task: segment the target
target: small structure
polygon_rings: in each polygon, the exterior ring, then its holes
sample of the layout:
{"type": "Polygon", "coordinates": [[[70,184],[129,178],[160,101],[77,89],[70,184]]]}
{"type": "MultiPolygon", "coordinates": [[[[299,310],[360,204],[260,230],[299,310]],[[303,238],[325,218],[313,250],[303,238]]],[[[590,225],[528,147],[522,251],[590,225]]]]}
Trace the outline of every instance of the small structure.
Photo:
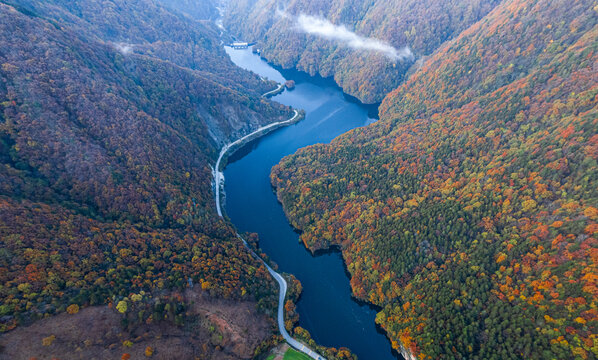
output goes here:
{"type": "Polygon", "coordinates": [[[232,48],[235,49],[247,49],[249,44],[246,42],[233,42],[231,45],[232,48]]]}

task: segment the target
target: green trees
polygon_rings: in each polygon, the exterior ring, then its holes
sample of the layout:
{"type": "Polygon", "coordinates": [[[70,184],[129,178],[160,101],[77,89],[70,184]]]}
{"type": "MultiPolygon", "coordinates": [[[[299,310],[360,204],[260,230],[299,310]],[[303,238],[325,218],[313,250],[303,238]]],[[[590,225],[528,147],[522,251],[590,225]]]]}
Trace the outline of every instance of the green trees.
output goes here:
{"type": "Polygon", "coordinates": [[[396,349],[402,344],[423,358],[590,358],[598,356],[594,343],[598,317],[596,313],[596,218],[594,212],[598,199],[596,188],[588,185],[598,174],[596,150],[597,79],[591,75],[597,51],[595,13],[589,0],[570,5],[540,2],[513,1],[499,5],[492,13],[437,52],[401,86],[389,94],[380,107],[381,121],[337,138],[331,144],[310,146],[282,160],[273,170],[270,178],[293,225],[303,230],[302,240],[312,250],[340,244],[349,270],[354,295],[383,307],[376,321],[386,329],[396,349]]]}
{"type": "Polygon", "coordinates": [[[315,2],[303,0],[293,0],[284,5],[287,17],[280,16],[275,2],[234,0],[229,7],[224,20],[226,28],[236,35],[250,41],[256,41],[263,57],[285,68],[296,68],[310,74],[333,78],[346,92],[367,103],[377,103],[403,81],[414,61],[396,61],[377,53],[351,49],[336,42],[296,31],[295,18],[303,14],[324,17],[336,25],[342,25],[362,36],[372,37],[387,42],[398,49],[408,46],[419,58],[430,55],[444,43],[457,35],[491,11],[500,1],[482,1],[476,0],[458,1],[385,0],[379,1],[340,1],[332,0],[315,2]]]}
{"type": "MultiPolygon", "coordinates": [[[[221,48],[213,25],[196,22],[149,1],[126,2],[76,1],[20,1],[17,7],[0,3],[0,43],[0,105],[0,311],[3,317],[0,330],[8,330],[17,324],[83,306],[106,304],[118,298],[115,305],[133,319],[138,316],[118,303],[141,291],[161,293],[186,288],[189,279],[214,296],[233,299],[252,299],[268,305],[275,290],[267,271],[247,253],[230,226],[217,218],[214,210],[211,167],[221,143],[267,121],[289,118],[290,109],[261,100],[260,94],[273,85],[233,65],[221,48]],[[135,43],[128,52],[117,46],[124,37],[135,43]],[[231,114],[238,114],[237,123],[230,123],[231,114]]],[[[180,322],[180,312],[176,312],[174,321],[180,322]]]]}

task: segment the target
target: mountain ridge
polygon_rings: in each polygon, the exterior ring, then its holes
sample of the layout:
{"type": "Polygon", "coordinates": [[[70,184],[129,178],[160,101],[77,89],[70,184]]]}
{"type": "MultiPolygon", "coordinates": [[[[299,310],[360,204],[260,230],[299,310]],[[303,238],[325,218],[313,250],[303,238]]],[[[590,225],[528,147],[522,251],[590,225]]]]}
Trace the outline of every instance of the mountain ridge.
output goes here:
{"type": "Polygon", "coordinates": [[[354,295],[383,307],[376,320],[387,332],[396,350],[403,344],[420,358],[556,358],[597,356],[592,341],[597,321],[592,307],[595,302],[596,192],[592,187],[597,171],[595,150],[597,118],[596,38],[597,34],[595,1],[576,2],[505,1],[458,37],[444,45],[402,85],[388,95],[380,107],[380,121],[338,137],[331,144],[310,146],[280,161],[270,176],[285,210],[293,225],[303,231],[301,239],[312,250],[340,244],[349,271],[354,295]]]}
{"type": "MultiPolygon", "coordinates": [[[[76,317],[79,307],[110,306],[128,335],[146,324],[154,330],[197,324],[199,334],[213,334],[201,313],[185,314],[192,297],[180,293],[194,284],[204,295],[255,306],[255,315],[266,328],[275,315],[277,288],[265,268],[246,251],[230,224],[217,218],[212,192],[212,167],[220,145],[273,121],[287,119],[293,110],[262,98],[260,93],[274,88],[274,84],[235,66],[221,48],[215,26],[173,13],[152,1],[68,1],[20,1],[17,9],[4,2],[0,4],[0,34],[0,44],[0,236],[3,245],[0,251],[0,329],[4,332],[36,320],[65,312],[76,317]],[[154,28],[155,39],[142,29],[154,28]],[[162,27],[150,25],[164,20],[162,27]],[[169,36],[177,41],[163,43],[169,36]],[[123,39],[136,43],[123,45],[123,39]]],[[[197,356],[220,356],[219,343],[205,336],[191,351],[197,356]]],[[[273,335],[261,332],[244,352],[263,351],[273,335]]],[[[179,331],[177,337],[193,336],[193,331],[179,331]]],[[[45,356],[56,349],[46,348],[45,356]]]]}
{"type": "Polygon", "coordinates": [[[418,59],[429,55],[445,42],[481,18],[501,1],[482,2],[475,0],[464,3],[457,1],[418,1],[390,0],[365,2],[328,0],[321,2],[298,0],[291,1],[283,6],[277,2],[265,0],[232,0],[227,3],[228,8],[224,20],[225,27],[233,34],[248,40],[258,42],[257,46],[268,61],[286,68],[296,68],[312,75],[318,74],[324,77],[333,77],[345,92],[367,103],[378,103],[403,81],[413,63],[409,60],[402,61],[392,60],[381,54],[350,49],[337,42],[301,33],[290,20],[302,14],[325,18],[337,26],[343,25],[358,35],[386,42],[397,49],[405,47],[411,48],[418,59]],[[285,16],[280,16],[280,10],[285,11],[285,16]]]}

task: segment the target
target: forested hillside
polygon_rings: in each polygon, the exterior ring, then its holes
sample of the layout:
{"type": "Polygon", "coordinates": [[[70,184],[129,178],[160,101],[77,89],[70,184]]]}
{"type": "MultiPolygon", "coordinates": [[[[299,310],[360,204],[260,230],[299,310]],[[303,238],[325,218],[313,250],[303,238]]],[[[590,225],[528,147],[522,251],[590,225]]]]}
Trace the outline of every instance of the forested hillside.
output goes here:
{"type": "Polygon", "coordinates": [[[45,2],[33,0],[14,1],[2,1],[9,4],[14,3],[17,8],[24,12],[42,19],[46,19],[57,26],[68,26],[71,33],[92,41],[109,45],[125,54],[137,54],[168,61],[180,66],[200,71],[200,75],[232,89],[239,90],[244,94],[259,95],[275,87],[271,84],[260,80],[258,76],[236,67],[227,57],[218,37],[219,31],[211,21],[194,20],[149,0],[137,0],[132,2],[118,1],[96,1],[88,0],[82,1],[54,0],[45,2]]]}
{"type": "Polygon", "coordinates": [[[217,217],[214,207],[211,169],[221,145],[269,122],[285,120],[293,114],[289,108],[262,99],[260,95],[275,85],[234,66],[220,46],[215,25],[179,15],[148,0],[55,1],[18,1],[18,5],[0,4],[0,237],[0,318],[2,331],[62,312],[76,313],[82,306],[111,304],[124,314],[126,322],[157,323],[164,317],[180,325],[184,320],[184,304],[160,303],[162,297],[193,284],[214,297],[257,302],[261,311],[272,315],[276,304],[276,286],[263,266],[251,257],[237,238],[234,229],[217,217]]]}
{"type": "Polygon", "coordinates": [[[404,84],[389,94],[381,105],[379,122],[343,135],[328,144],[310,146],[282,160],[272,171],[272,182],[292,223],[303,232],[301,238],[312,251],[339,244],[350,273],[353,292],[357,297],[382,307],[377,318],[397,349],[402,344],[422,359],[590,359],[598,357],[597,269],[598,256],[598,1],[507,0],[436,52],[404,84]]]}
{"type": "Polygon", "coordinates": [[[205,0],[201,1],[189,0],[159,0],[160,3],[168,7],[178,11],[197,20],[214,20],[219,17],[219,13],[217,7],[219,1],[205,0]]]}
{"type": "Polygon", "coordinates": [[[231,33],[249,41],[256,41],[266,59],[285,68],[296,68],[314,75],[318,74],[324,77],[333,77],[345,92],[367,103],[380,102],[387,93],[394,89],[401,83],[413,60],[393,60],[378,53],[351,49],[335,42],[299,32],[294,21],[301,14],[321,16],[338,25],[343,25],[359,35],[382,40],[397,48],[409,47],[418,59],[429,55],[442,44],[456,35],[484,16],[498,4],[500,0],[481,1],[477,0],[386,0],[372,1],[352,0],[348,1],[332,0],[319,1],[293,0],[284,3],[268,0],[229,0],[224,23],[231,33]],[[284,11],[289,17],[281,16],[280,11],[284,11]]]}

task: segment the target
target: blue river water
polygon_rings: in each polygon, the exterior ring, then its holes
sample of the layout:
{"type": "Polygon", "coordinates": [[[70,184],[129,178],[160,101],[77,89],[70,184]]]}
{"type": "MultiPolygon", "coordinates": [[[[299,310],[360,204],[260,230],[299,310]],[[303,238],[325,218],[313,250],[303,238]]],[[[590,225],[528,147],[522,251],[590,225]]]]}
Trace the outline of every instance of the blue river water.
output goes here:
{"type": "Polygon", "coordinates": [[[225,212],[240,232],[255,232],[259,234],[261,248],[279,267],[280,271],[292,274],[302,282],[303,292],[296,306],[301,319],[299,325],[309,331],[315,341],[322,345],[332,347],[348,347],[362,360],[401,360],[401,356],[392,351],[389,341],[375,326],[376,310],[352,299],[349,281],[340,253],[332,251],[313,256],[299,241],[299,236],[290,225],[271,187],[269,177],[271,168],[285,156],[293,153],[300,148],[317,143],[330,142],[333,138],[354,128],[366,125],[375,121],[376,107],[362,105],[345,94],[330,80],[312,77],[295,71],[278,71],[249,50],[236,50],[226,48],[227,53],[238,66],[248,69],[264,77],[280,82],[291,79],[297,83],[295,89],[276,96],[272,100],[306,111],[306,118],[298,123],[277,130],[244,146],[231,156],[224,171],[226,200],[225,212]]]}

